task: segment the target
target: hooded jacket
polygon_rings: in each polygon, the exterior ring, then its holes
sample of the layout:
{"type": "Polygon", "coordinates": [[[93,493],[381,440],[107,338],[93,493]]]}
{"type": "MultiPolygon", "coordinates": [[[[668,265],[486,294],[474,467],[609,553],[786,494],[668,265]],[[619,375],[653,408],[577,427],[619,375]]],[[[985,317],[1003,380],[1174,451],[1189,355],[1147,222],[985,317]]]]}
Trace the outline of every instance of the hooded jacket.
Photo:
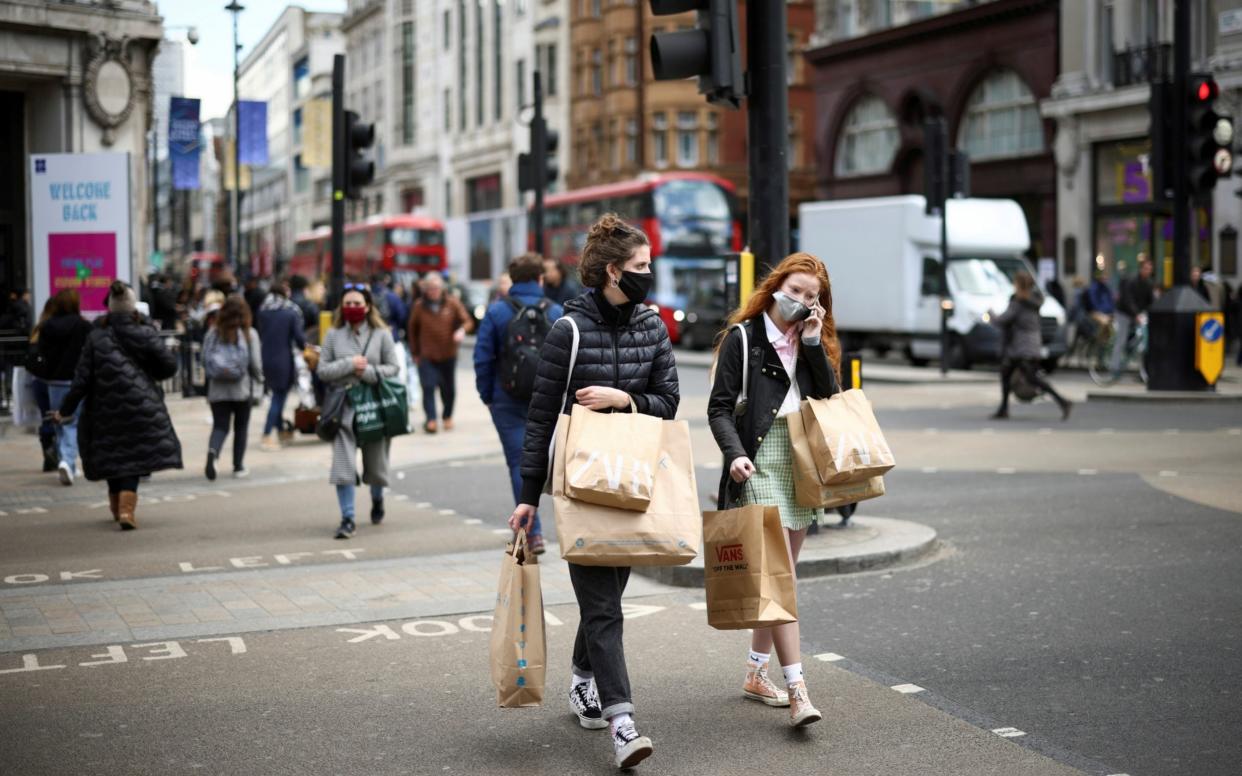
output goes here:
{"type": "Polygon", "coordinates": [[[624,308],[613,308],[594,291],[567,301],[564,307],[564,316],[573,318],[580,331],[579,349],[573,375],[567,374],[572,346],[572,331],[569,325],[557,322],[549,332],[540,351],[540,360],[528,413],[520,470],[523,480],[521,503],[537,506],[548,469],[548,450],[559,416],[570,412],[579,389],[591,386],[615,387],[632,396],[638,412],[664,419],[675,418],[680,399],[676,366],[667,330],[657,313],[642,305],[634,306],[627,319],[624,308]],[[568,394],[565,404],[560,405],[568,382],[568,394]]]}
{"type": "Polygon", "coordinates": [[[182,467],[181,449],[158,383],[175,375],[177,368],[176,356],[164,346],[158,332],[150,322],[132,313],[110,313],[98,320],[87,338],[77,365],[72,384],[59,409],[61,416],[70,417],[80,403],[84,403],[84,411],[79,424],[79,443],[84,472],[88,480],[146,475],[156,471],[182,467]]]}
{"type": "Polygon", "coordinates": [[[1037,359],[1041,357],[1042,340],[1040,315],[1039,311],[1044,300],[1043,294],[1036,288],[1028,299],[1022,299],[1015,295],[1011,296],[1007,310],[995,318],[995,324],[1005,332],[1004,357],[1015,359],[1037,359]]]}
{"type": "Polygon", "coordinates": [[[86,341],[92,329],[91,324],[78,314],[64,314],[51,317],[39,327],[38,351],[43,357],[47,366],[43,374],[36,375],[48,381],[68,381],[73,379],[76,366],[86,341]]]}

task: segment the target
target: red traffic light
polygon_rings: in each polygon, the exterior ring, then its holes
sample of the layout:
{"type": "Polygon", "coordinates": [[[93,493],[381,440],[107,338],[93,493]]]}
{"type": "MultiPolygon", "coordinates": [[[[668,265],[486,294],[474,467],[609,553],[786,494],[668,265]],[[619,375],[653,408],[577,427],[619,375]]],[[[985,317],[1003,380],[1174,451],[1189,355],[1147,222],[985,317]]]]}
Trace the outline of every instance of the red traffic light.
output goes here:
{"type": "Polygon", "coordinates": [[[1197,85],[1195,95],[1199,102],[1206,102],[1218,97],[1218,87],[1214,80],[1203,80],[1197,85]]]}

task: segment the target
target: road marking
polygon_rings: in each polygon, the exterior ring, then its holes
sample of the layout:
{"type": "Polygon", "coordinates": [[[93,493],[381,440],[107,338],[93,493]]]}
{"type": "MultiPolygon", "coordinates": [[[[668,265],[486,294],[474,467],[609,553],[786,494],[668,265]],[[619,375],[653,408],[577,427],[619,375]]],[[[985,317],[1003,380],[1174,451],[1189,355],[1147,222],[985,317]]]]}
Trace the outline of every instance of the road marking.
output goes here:
{"type": "Polygon", "coordinates": [[[844,656],[831,652],[827,652],[813,656],[818,660],[825,662],[837,662],[845,659],[844,656]]]}
{"type": "Polygon", "coordinates": [[[361,634],[353,638],[348,639],[346,643],[357,643],[369,640],[381,636],[388,640],[396,640],[401,637],[388,626],[380,624],[372,628],[365,629],[343,628],[336,628],[337,632],[361,634]]]}
{"type": "Polygon", "coordinates": [[[695,602],[688,605],[691,609],[699,611],[706,611],[707,607],[707,602],[695,602]]]}
{"type": "Polygon", "coordinates": [[[1178,472],[1170,470],[1163,470],[1159,472],[1159,476],[1169,478],[1178,476],[1178,472]]]}
{"type": "Polygon", "coordinates": [[[439,509],[437,514],[444,515],[451,515],[456,514],[456,510],[452,509],[439,509]]]}
{"type": "Polygon", "coordinates": [[[499,529],[493,529],[491,533],[498,535],[510,535],[514,532],[512,530],[505,528],[499,529]]]}
{"type": "Polygon", "coordinates": [[[14,669],[0,669],[0,674],[16,673],[20,672],[61,669],[67,667],[64,665],[52,665],[44,666],[39,664],[37,655],[33,654],[22,654],[22,667],[14,669]]]}
{"type": "Polygon", "coordinates": [[[1106,435],[1115,433],[1115,429],[1111,428],[1100,428],[1097,433],[1106,435]]]}
{"type": "Polygon", "coordinates": [[[1230,435],[1239,436],[1237,435],[1242,435],[1242,428],[1231,428],[1226,431],[1230,435]]]}
{"type": "Polygon", "coordinates": [[[404,502],[409,500],[409,496],[405,494],[399,494],[401,493],[392,495],[393,499],[399,502],[404,502]]]}
{"type": "Polygon", "coordinates": [[[432,507],[431,503],[427,502],[417,502],[413,505],[417,508],[422,509],[426,509],[432,507]]]}
{"type": "Polygon", "coordinates": [[[431,637],[457,634],[460,628],[451,623],[439,620],[421,620],[403,624],[401,627],[403,632],[411,636],[431,637]],[[426,631],[425,628],[432,628],[426,631]]]}
{"type": "Polygon", "coordinates": [[[920,470],[925,474],[935,474],[939,471],[937,467],[924,467],[920,470]]]}
{"type": "Polygon", "coordinates": [[[1079,469],[1077,473],[1083,476],[1090,476],[1098,474],[1098,470],[1087,468],[1079,469]]]}
{"type": "Polygon", "coordinates": [[[667,608],[663,606],[648,605],[629,603],[622,603],[622,611],[624,619],[635,619],[657,613],[667,608]]]}
{"type": "Polygon", "coordinates": [[[472,518],[468,518],[461,521],[466,525],[479,525],[483,523],[482,519],[472,518]]]}
{"type": "Polygon", "coordinates": [[[903,694],[916,694],[924,691],[924,688],[914,684],[907,684],[894,685],[891,689],[903,694]]]}
{"type": "Polygon", "coordinates": [[[1012,738],[1024,736],[1026,733],[1016,728],[1010,727],[1004,727],[991,730],[996,735],[1007,738],[1012,738]]]}
{"type": "Polygon", "coordinates": [[[1054,432],[1052,428],[1040,428],[1037,432],[1038,435],[1050,435],[1054,432]]]}
{"type": "Polygon", "coordinates": [[[1017,470],[1012,467],[1001,467],[996,469],[996,473],[1000,475],[1008,475],[1015,474],[1017,470]]]}
{"type": "MultiPolygon", "coordinates": [[[[476,614],[463,617],[455,623],[445,620],[428,619],[405,622],[395,628],[383,623],[370,628],[335,628],[338,633],[357,634],[347,639],[345,643],[354,644],[361,643],[376,639],[389,640],[401,640],[403,635],[421,638],[433,638],[457,634],[463,631],[477,633],[490,633],[492,628],[493,614],[476,614]]],[[[547,625],[560,627],[564,625],[563,621],[544,609],[544,620],[547,625]]]]}
{"type": "Polygon", "coordinates": [[[397,479],[400,480],[404,480],[406,476],[405,472],[401,471],[398,471],[396,475],[397,479]]]}

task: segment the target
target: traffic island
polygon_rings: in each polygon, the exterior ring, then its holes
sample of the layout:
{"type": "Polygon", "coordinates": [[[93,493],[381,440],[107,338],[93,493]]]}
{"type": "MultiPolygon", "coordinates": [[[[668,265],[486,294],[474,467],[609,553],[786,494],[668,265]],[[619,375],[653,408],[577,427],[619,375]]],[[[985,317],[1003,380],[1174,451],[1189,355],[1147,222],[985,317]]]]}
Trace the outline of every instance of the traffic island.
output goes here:
{"type": "MultiPolygon", "coordinates": [[[[927,555],[940,545],[935,529],[910,521],[887,518],[856,516],[843,528],[832,524],[835,513],[830,513],[829,524],[821,527],[817,535],[808,536],[797,565],[797,577],[803,579],[879,569],[912,562],[927,555]]],[[[679,566],[633,566],[633,572],[666,584],[681,587],[703,588],[704,583],[704,564],[702,552],[690,564],[679,566]]]]}

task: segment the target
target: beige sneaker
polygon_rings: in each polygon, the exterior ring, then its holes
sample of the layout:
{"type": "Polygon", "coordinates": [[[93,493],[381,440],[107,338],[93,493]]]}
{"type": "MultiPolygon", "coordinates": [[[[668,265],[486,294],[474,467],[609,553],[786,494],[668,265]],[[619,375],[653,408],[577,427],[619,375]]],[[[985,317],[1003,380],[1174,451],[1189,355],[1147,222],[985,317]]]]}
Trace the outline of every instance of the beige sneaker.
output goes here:
{"type": "Polygon", "coordinates": [[[269,434],[262,437],[260,445],[260,450],[267,452],[275,452],[281,450],[281,444],[273,435],[269,434]]]}
{"type": "Polygon", "coordinates": [[[790,703],[788,694],[777,687],[770,679],[767,673],[768,663],[758,664],[747,660],[747,673],[743,689],[744,696],[749,699],[756,700],[773,707],[788,707],[790,703]]]}
{"type": "Polygon", "coordinates": [[[809,725],[822,719],[822,715],[810,702],[805,682],[800,681],[788,685],[788,691],[790,710],[790,723],[794,728],[809,725]]]}

